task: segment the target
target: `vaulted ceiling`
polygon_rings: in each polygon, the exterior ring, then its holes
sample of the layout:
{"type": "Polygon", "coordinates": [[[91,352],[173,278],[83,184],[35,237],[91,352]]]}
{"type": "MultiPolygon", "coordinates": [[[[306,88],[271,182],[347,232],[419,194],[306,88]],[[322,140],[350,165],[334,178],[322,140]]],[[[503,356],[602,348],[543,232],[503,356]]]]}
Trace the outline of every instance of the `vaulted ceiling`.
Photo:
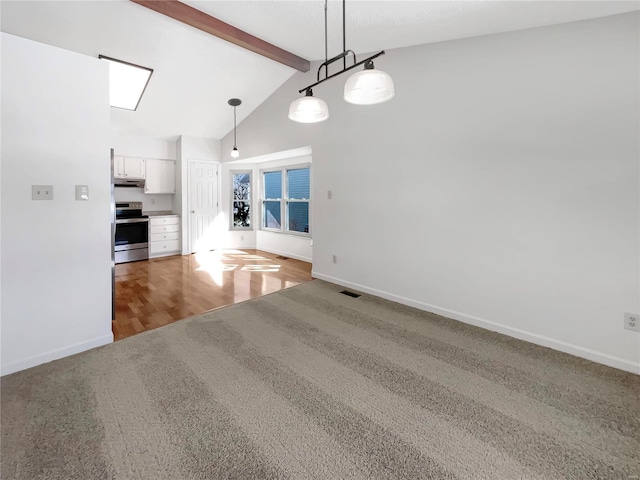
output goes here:
{"type": "MultiPolygon", "coordinates": [[[[2,1],[0,5],[2,31],[95,57],[101,54],[155,69],[154,74],[137,111],[111,109],[114,134],[174,140],[180,134],[208,138],[221,138],[233,128],[233,113],[226,101],[234,96],[244,101],[237,111],[239,123],[256,108],[293,74],[295,70],[179,22],[135,3],[124,0],[96,1],[2,1]]],[[[615,14],[639,9],[637,1],[405,1],[349,0],[346,4],[347,48],[361,53],[560,23],[615,14]]],[[[234,0],[230,1],[186,1],[189,5],[288,51],[310,60],[324,59],[324,0],[234,0]]],[[[342,1],[330,0],[328,4],[328,21],[329,57],[342,51],[342,1]]]]}

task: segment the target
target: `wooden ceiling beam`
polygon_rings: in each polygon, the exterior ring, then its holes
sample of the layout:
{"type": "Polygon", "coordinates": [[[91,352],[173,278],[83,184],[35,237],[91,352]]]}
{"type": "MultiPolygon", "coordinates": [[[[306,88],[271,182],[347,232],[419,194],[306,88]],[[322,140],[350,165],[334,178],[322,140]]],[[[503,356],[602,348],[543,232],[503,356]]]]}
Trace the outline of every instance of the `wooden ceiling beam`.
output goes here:
{"type": "Polygon", "coordinates": [[[307,60],[280,48],[192,7],[177,0],[130,0],[133,2],[177,20],[246,49],[303,72],[307,72],[310,68],[310,62],[307,60]]]}

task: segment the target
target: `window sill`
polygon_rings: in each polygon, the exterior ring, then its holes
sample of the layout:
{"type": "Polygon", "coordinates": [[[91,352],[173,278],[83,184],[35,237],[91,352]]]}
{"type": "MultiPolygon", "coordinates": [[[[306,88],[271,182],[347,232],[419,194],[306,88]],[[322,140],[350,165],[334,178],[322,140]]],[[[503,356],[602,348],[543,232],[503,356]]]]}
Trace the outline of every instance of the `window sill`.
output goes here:
{"type": "Polygon", "coordinates": [[[306,238],[311,239],[311,233],[285,231],[281,230],[264,228],[260,228],[259,231],[277,234],[282,235],[286,235],[295,237],[306,238]]]}

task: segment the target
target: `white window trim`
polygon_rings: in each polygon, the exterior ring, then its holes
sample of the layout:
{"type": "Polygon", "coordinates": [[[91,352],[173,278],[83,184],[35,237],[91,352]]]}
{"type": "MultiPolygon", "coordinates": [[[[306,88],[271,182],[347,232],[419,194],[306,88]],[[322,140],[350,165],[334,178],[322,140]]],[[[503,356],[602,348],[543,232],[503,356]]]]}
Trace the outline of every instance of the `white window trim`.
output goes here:
{"type": "Polygon", "coordinates": [[[312,163],[303,163],[278,167],[261,169],[259,172],[260,178],[260,220],[259,229],[263,231],[287,235],[310,238],[312,233],[312,226],[311,210],[312,194],[311,190],[312,178],[312,163]],[[287,198],[288,176],[286,172],[289,170],[304,169],[309,168],[310,184],[310,199],[291,199],[287,198]],[[286,206],[287,202],[294,202],[307,203],[309,206],[308,215],[309,213],[309,232],[300,232],[288,230],[288,218],[286,206]],[[282,198],[276,199],[269,199],[264,197],[265,190],[264,181],[264,173],[273,172],[278,172],[282,172],[282,198]],[[281,225],[280,229],[264,227],[264,201],[280,201],[281,225]]]}
{"type": "Polygon", "coordinates": [[[243,169],[245,170],[230,170],[230,175],[231,191],[230,195],[231,199],[229,220],[230,224],[230,231],[250,231],[254,229],[255,215],[253,196],[253,187],[254,181],[253,177],[254,173],[253,170],[243,169]],[[250,227],[243,227],[235,226],[233,213],[235,200],[234,197],[234,175],[238,174],[249,174],[249,198],[248,202],[250,207],[250,211],[249,215],[250,223],[250,227]]]}

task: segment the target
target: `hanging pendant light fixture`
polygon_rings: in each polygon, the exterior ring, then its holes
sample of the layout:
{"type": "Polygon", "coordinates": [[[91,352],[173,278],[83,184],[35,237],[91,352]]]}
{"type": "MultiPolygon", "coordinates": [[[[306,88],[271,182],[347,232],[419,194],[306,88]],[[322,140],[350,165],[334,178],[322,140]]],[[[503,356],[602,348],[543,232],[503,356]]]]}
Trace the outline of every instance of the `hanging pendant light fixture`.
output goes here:
{"type": "Polygon", "coordinates": [[[237,136],[236,113],[236,107],[242,103],[241,99],[233,98],[227,101],[229,105],[233,106],[234,112],[234,143],[233,148],[230,154],[232,158],[239,158],[239,152],[237,146],[237,136]]]}
{"type": "Polygon", "coordinates": [[[344,92],[344,100],[350,103],[360,105],[371,105],[385,102],[393,98],[395,94],[393,81],[389,75],[382,71],[374,69],[373,61],[370,60],[365,63],[364,70],[356,73],[350,76],[345,85],[344,92]]]}
{"type": "Polygon", "coordinates": [[[360,105],[370,105],[385,102],[393,98],[395,94],[393,81],[387,73],[375,69],[373,59],[385,54],[384,50],[363,60],[358,63],[354,51],[346,49],[346,24],[345,20],[346,0],[343,0],[343,52],[330,59],[327,59],[327,0],[325,0],[325,61],[319,66],[317,74],[317,82],[299,90],[299,93],[305,92],[305,96],[297,99],[292,102],[289,109],[289,119],[302,123],[313,123],[326,120],[329,116],[327,104],[322,100],[313,96],[312,88],[328,80],[364,64],[364,70],[354,74],[347,80],[344,90],[344,100],[350,103],[360,105]],[[329,75],[328,69],[331,64],[343,59],[343,69],[336,73],[329,75]],[[347,59],[349,55],[353,55],[353,64],[347,67],[347,59]],[[324,78],[321,79],[321,72],[324,67],[324,78]]]}
{"type": "Polygon", "coordinates": [[[299,123],[314,123],[326,120],[329,116],[328,107],[326,103],[321,99],[313,97],[313,93],[310,88],[306,90],[305,96],[297,99],[292,102],[289,108],[289,113],[288,118],[299,123]]]}

